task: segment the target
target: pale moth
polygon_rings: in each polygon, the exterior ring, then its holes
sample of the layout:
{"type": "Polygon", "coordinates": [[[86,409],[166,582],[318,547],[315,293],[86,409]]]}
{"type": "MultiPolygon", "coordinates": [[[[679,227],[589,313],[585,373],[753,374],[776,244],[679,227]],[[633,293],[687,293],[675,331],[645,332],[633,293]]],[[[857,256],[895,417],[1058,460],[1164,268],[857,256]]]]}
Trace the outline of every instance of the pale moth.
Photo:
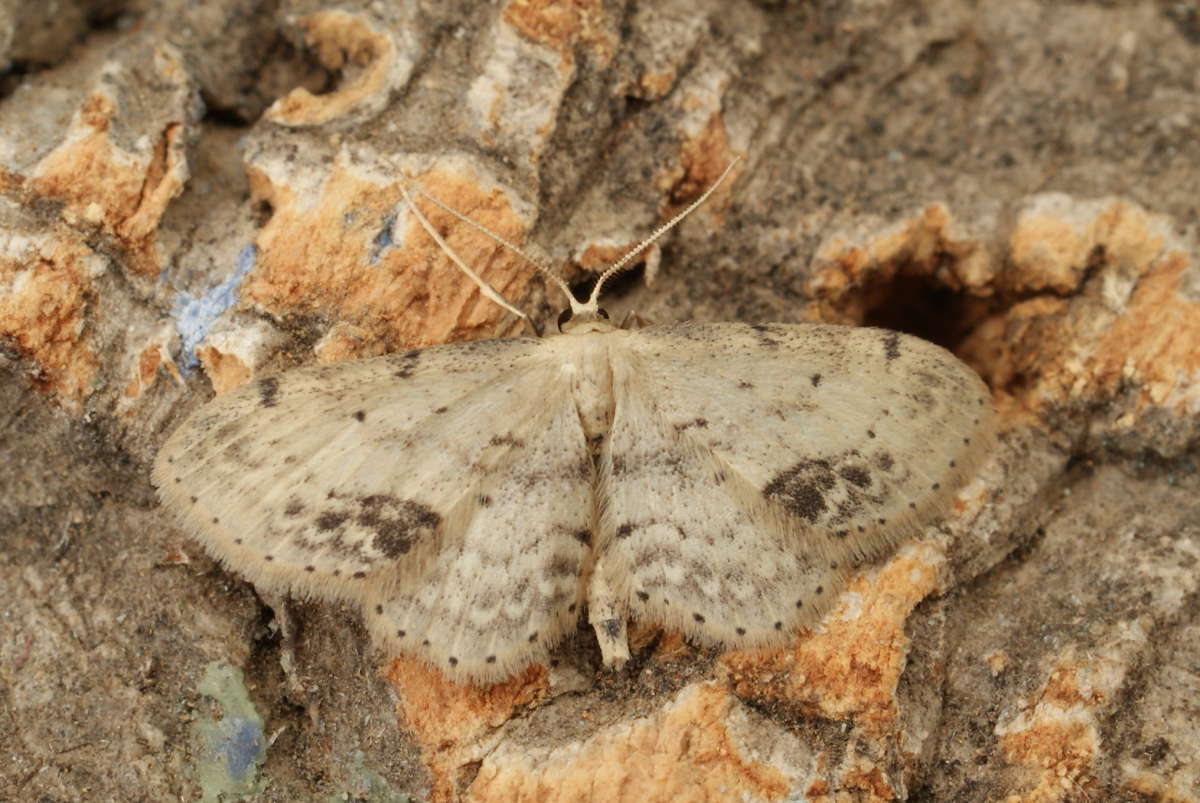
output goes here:
{"type": "MultiPolygon", "coordinates": [[[[628,622],[678,630],[697,643],[735,648],[785,644],[799,627],[815,625],[844,585],[846,569],[918,534],[941,513],[986,452],[992,408],[988,389],[974,372],[944,349],[914,337],[884,330],[813,324],[676,323],[635,329],[615,326],[597,303],[606,280],[715,190],[716,183],[699,200],[602,274],[586,304],[578,302],[561,278],[539,266],[564,291],[569,304],[556,335],[456,343],[344,363],[312,366],[253,381],[210,402],[187,419],[162,446],[152,474],[162,499],[211,555],[261,588],[356,603],[384,652],[417,656],[458,682],[492,682],[542,660],[586,610],[606,666],[619,669],[629,657],[628,622]]],[[[403,189],[410,211],[489,298],[525,318],[456,257],[403,189]]]]}

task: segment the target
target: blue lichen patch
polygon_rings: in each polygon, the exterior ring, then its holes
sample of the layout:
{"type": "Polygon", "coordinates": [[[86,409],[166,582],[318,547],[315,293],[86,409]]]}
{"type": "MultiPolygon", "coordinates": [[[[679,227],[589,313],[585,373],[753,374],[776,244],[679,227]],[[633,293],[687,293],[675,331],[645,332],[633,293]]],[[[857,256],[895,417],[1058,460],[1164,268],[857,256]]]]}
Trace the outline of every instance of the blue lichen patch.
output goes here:
{"type": "Polygon", "coordinates": [[[176,327],[181,339],[181,355],[183,374],[188,375],[200,364],[194,352],[205,339],[218,319],[237,303],[240,286],[257,261],[257,250],[253,244],[247,244],[240,252],[233,274],[198,298],[182,292],[176,299],[172,313],[176,321],[176,327]]]}
{"type": "Polygon", "coordinates": [[[263,721],[248,696],[242,673],[239,669],[220,662],[212,662],[206,668],[205,675],[196,688],[200,693],[213,699],[219,708],[218,716],[198,718],[192,725],[193,734],[197,747],[197,773],[203,801],[217,803],[236,800],[262,792],[262,784],[258,776],[258,769],[266,757],[266,739],[263,732],[263,721]]]}

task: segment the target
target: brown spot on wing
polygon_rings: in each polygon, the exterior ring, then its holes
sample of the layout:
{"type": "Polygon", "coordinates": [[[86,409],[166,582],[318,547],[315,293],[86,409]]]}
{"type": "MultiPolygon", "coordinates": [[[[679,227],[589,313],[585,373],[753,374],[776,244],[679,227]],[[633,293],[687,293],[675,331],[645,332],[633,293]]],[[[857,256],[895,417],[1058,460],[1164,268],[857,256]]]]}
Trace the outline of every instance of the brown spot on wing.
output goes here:
{"type": "Polygon", "coordinates": [[[756,335],[760,345],[769,348],[773,348],[779,346],[779,341],[770,336],[772,332],[771,328],[767,325],[761,324],[754,324],[749,327],[756,335]]]}
{"type": "Polygon", "coordinates": [[[394,358],[396,363],[394,373],[397,378],[409,378],[413,373],[420,358],[421,350],[411,350],[394,358]]]}
{"type": "Polygon", "coordinates": [[[258,386],[260,405],[265,408],[275,407],[277,403],[278,385],[278,379],[273,377],[269,377],[259,381],[258,386]]]}
{"type": "Polygon", "coordinates": [[[335,530],[351,517],[349,514],[343,511],[327,511],[320,514],[316,520],[316,525],[319,530],[327,532],[335,530]]]}
{"type": "Polygon", "coordinates": [[[361,499],[361,511],[356,519],[357,524],[374,533],[372,546],[389,558],[395,558],[408,553],[416,542],[435,533],[441,523],[441,516],[428,507],[412,500],[403,500],[390,495],[376,494],[361,499]]]}
{"type": "Polygon", "coordinates": [[[859,466],[847,466],[840,469],[839,472],[842,477],[856,486],[862,488],[869,486],[871,482],[868,472],[859,466]]]}
{"type": "Polygon", "coordinates": [[[889,362],[900,357],[900,336],[897,332],[885,332],[883,339],[884,353],[886,358],[889,362]]]}
{"type": "Polygon", "coordinates": [[[828,507],[825,494],[836,485],[836,477],[828,461],[807,459],[799,462],[775,477],[762,491],[766,498],[779,503],[790,513],[811,522],[815,523],[828,507]]]}
{"type": "Polygon", "coordinates": [[[514,448],[523,448],[525,443],[521,440],[513,437],[511,433],[507,433],[504,435],[493,436],[488,443],[492,446],[506,446],[514,448]]]}

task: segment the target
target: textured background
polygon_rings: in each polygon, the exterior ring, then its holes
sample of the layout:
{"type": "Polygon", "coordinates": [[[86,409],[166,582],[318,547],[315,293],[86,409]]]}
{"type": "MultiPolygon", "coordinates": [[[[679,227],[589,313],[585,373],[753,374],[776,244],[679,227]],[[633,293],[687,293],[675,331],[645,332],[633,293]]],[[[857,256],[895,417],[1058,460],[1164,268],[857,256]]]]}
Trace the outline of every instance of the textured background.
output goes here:
{"type": "MultiPolygon", "coordinates": [[[[1200,7],[1194,2],[967,2],[963,0],[423,3],[151,0],[0,3],[0,311],[0,787],[17,800],[188,799],[254,792],[261,799],[475,800],[1200,799],[1200,478],[1200,275],[1196,247],[1200,151],[1200,7]],[[561,264],[576,283],[696,195],[738,154],[733,180],[615,290],[608,307],[658,320],[827,321],[891,326],[941,342],[971,363],[992,386],[1005,430],[994,457],[960,496],[954,518],[860,577],[824,626],[782,651],[720,655],[698,651],[669,634],[641,633],[639,659],[622,674],[605,675],[586,629],[561,647],[558,661],[485,691],[454,687],[412,662],[381,663],[355,616],[334,606],[262,598],[187,542],[156,504],[147,466],[167,431],[211,394],[278,368],[516,330],[420,238],[394,230],[400,168],[448,204],[561,264]]],[[[562,303],[528,269],[463,227],[449,227],[451,243],[511,299],[547,322],[562,303]]]]}

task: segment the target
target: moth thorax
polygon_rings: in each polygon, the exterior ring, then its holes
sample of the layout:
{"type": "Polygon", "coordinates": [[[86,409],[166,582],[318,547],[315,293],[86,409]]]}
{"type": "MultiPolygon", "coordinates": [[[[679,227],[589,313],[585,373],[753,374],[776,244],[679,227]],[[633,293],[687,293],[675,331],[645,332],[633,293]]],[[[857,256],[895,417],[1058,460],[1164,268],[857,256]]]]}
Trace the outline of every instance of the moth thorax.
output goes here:
{"type": "Polygon", "coordinates": [[[570,365],[563,367],[571,374],[571,391],[579,417],[580,423],[589,442],[595,443],[607,436],[611,429],[614,405],[611,363],[607,353],[608,337],[602,334],[574,334],[560,337],[560,341],[569,348],[564,356],[570,365]]]}

